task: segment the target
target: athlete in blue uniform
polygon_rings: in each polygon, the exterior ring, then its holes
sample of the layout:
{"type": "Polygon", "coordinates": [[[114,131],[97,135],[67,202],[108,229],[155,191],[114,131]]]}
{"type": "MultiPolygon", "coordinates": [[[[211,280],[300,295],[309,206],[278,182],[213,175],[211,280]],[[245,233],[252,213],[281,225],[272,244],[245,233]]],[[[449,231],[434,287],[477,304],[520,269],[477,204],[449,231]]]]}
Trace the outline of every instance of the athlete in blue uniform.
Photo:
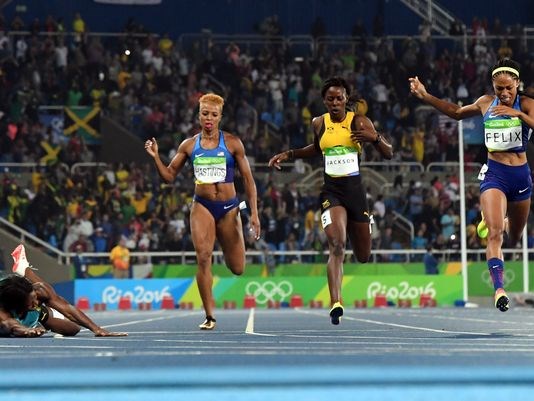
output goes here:
{"type": "Polygon", "coordinates": [[[332,324],[339,324],[343,311],[341,300],[341,293],[347,236],[349,237],[356,259],[362,263],[368,262],[371,252],[371,218],[366,197],[366,192],[361,180],[360,169],[361,154],[364,143],[372,144],[384,158],[391,159],[393,152],[391,144],[376,131],[371,121],[367,118],[347,109],[347,103],[350,93],[350,89],[346,81],[340,77],[333,77],[326,80],[321,91],[323,102],[328,112],[313,119],[314,143],[299,149],[293,149],[277,154],[270,159],[269,166],[279,168],[281,162],[298,158],[307,158],[322,155],[324,162],[324,183],[320,196],[321,222],[327,236],[329,247],[329,257],[327,267],[327,273],[331,304],[330,317],[332,324]]]}
{"type": "Polygon", "coordinates": [[[417,97],[446,115],[457,120],[482,115],[484,119],[484,139],[488,154],[488,161],[481,171],[480,197],[483,220],[479,226],[479,235],[487,237],[486,257],[489,271],[492,278],[495,291],[494,299],[496,308],[504,312],[509,309],[509,300],[504,289],[503,277],[504,261],[502,250],[505,231],[508,235],[508,246],[514,247],[520,239],[528,218],[531,203],[532,183],[530,171],[527,161],[526,150],[531,131],[534,126],[534,99],[526,96],[519,92],[520,76],[520,65],[514,61],[509,59],[501,59],[491,70],[494,95],[484,95],[477,99],[474,103],[462,106],[436,98],[427,92],[424,86],[417,77],[409,78],[411,92],[417,97]]]}
{"type": "Polygon", "coordinates": [[[257,240],[260,235],[260,224],[258,215],[256,187],[248,161],[246,157],[243,142],[237,137],[219,129],[224,101],[222,97],[214,94],[206,94],[199,99],[199,119],[201,132],[183,141],[179,146],[176,155],[166,167],[160,159],[156,140],[152,138],[145,142],[145,149],[154,160],[156,167],[161,178],[171,184],[188,161],[192,165],[196,184],[193,204],[191,210],[191,229],[192,241],[196,252],[198,268],[196,278],[206,317],[205,321],[198,327],[203,330],[211,330],[215,328],[214,305],[212,290],[213,279],[211,270],[213,250],[216,238],[222,248],[226,265],[236,275],[242,274],[245,267],[245,245],[236,190],[234,184],[234,171],[237,166],[241,174],[251,214],[250,221],[250,231],[257,240]]]}

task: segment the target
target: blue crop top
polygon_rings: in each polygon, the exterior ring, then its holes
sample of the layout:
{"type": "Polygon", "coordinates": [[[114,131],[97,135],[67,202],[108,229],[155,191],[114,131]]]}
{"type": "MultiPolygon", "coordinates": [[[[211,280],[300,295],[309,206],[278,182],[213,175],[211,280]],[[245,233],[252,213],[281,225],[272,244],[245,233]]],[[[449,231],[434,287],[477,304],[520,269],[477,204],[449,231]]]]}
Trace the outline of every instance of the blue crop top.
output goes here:
{"type": "Polygon", "coordinates": [[[196,184],[203,184],[226,183],[234,182],[235,159],[226,146],[223,132],[219,129],[219,142],[216,148],[212,149],[203,149],[200,144],[201,135],[197,136],[190,158],[193,168],[196,184]]]}

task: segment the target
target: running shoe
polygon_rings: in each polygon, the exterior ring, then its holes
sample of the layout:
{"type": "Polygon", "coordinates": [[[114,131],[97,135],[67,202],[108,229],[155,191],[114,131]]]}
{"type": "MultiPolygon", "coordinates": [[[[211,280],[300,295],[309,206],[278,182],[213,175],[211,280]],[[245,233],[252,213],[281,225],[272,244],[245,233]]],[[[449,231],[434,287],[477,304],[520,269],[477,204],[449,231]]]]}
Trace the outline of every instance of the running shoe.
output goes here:
{"type": "Polygon", "coordinates": [[[20,244],[12,251],[11,256],[13,257],[14,263],[12,269],[14,273],[23,277],[25,276],[25,272],[28,267],[31,267],[26,257],[25,248],[23,244],[20,244]]]}
{"type": "Polygon", "coordinates": [[[201,324],[199,326],[200,330],[212,330],[215,328],[216,324],[216,320],[211,316],[207,316],[205,321],[201,324]]]}
{"type": "Polygon", "coordinates": [[[340,302],[335,302],[329,313],[331,321],[332,324],[337,325],[340,323],[340,319],[343,314],[344,310],[344,309],[340,302]]]}
{"type": "Polygon", "coordinates": [[[485,239],[488,235],[489,230],[484,219],[483,213],[481,211],[481,214],[482,220],[478,223],[477,228],[477,233],[480,239],[485,239]]]}
{"type": "Polygon", "coordinates": [[[505,312],[508,311],[509,307],[509,299],[505,291],[501,288],[496,291],[494,299],[495,299],[495,307],[501,311],[501,312],[505,312]]]}

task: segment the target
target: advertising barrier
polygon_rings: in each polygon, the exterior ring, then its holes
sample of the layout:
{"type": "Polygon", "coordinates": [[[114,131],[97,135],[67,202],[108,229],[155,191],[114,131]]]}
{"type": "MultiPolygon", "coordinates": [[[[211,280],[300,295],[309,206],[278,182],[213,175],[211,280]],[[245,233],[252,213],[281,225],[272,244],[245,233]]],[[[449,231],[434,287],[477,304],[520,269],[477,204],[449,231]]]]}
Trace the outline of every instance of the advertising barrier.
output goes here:
{"type": "MultiPolygon", "coordinates": [[[[385,296],[387,300],[395,305],[399,299],[410,300],[413,306],[417,306],[422,293],[434,299],[439,306],[452,306],[456,300],[462,299],[462,283],[461,276],[428,276],[424,275],[398,276],[387,276],[345,276],[343,286],[343,301],[348,307],[358,300],[367,300],[367,305],[371,306],[376,296],[385,296]]],[[[133,309],[142,303],[150,303],[154,309],[160,308],[162,299],[167,296],[171,296],[176,304],[191,303],[195,309],[202,307],[195,280],[191,278],[178,278],[174,279],[115,280],[111,279],[95,279],[75,280],[75,299],[88,298],[90,304],[105,303],[108,310],[117,309],[120,300],[124,297],[130,298],[133,309]]],[[[217,307],[222,307],[226,301],[234,301],[237,307],[242,307],[246,296],[253,296],[257,307],[261,308],[273,303],[283,305],[290,302],[292,297],[299,296],[306,306],[312,301],[321,301],[324,307],[328,307],[330,302],[326,277],[242,277],[222,278],[214,277],[213,292],[217,307]]]]}

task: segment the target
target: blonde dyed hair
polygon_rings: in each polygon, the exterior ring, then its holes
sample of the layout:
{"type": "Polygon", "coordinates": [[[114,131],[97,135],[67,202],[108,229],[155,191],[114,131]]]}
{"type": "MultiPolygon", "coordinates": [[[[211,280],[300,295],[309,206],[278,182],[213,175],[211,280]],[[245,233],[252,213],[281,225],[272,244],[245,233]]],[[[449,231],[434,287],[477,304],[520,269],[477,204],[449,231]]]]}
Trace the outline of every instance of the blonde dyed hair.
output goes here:
{"type": "Polygon", "coordinates": [[[200,97],[199,102],[200,106],[203,103],[210,103],[214,104],[222,109],[224,105],[224,99],[220,96],[211,92],[200,97]]]}

